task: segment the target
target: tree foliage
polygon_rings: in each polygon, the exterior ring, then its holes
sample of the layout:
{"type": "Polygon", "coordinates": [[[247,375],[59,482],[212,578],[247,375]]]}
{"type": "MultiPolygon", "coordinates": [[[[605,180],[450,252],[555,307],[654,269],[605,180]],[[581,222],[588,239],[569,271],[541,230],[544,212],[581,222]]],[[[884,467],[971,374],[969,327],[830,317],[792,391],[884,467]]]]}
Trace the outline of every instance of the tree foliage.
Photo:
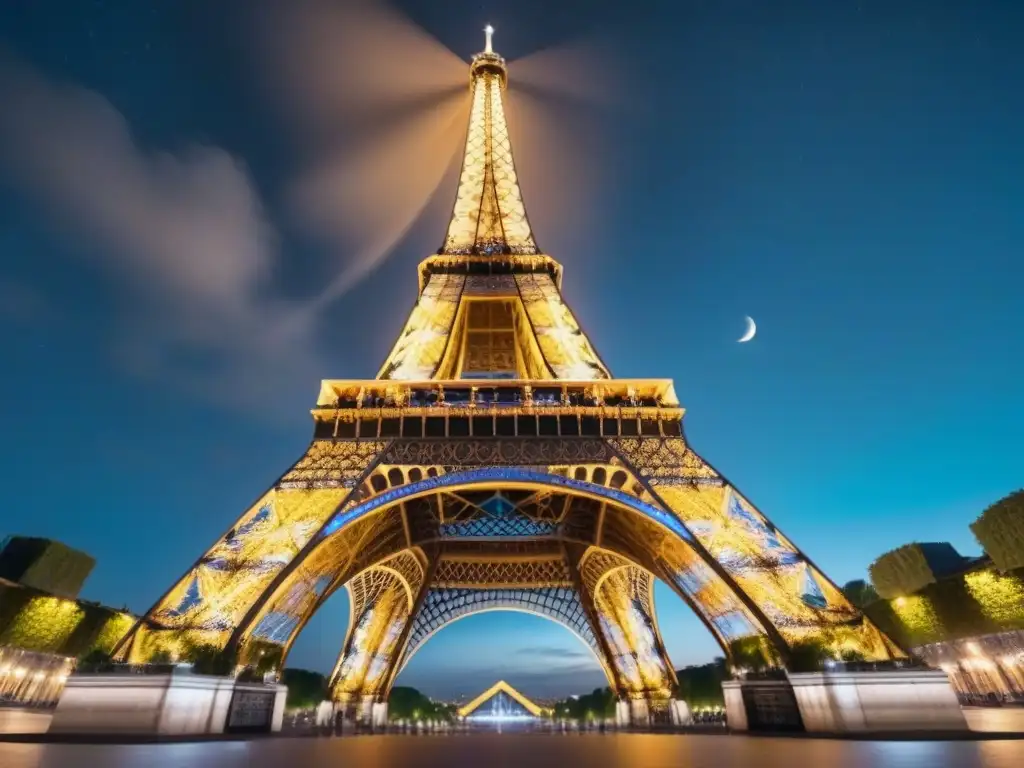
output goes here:
{"type": "Polygon", "coordinates": [[[816,638],[807,638],[790,644],[788,667],[790,671],[799,673],[806,672],[816,672],[823,669],[826,661],[834,658],[823,641],[816,638]]]}
{"type": "Polygon", "coordinates": [[[283,649],[280,644],[257,639],[247,641],[240,655],[239,662],[261,674],[277,670],[282,660],[283,649]]]}
{"type": "Polygon", "coordinates": [[[61,654],[67,656],[81,657],[95,648],[111,650],[130,628],[135,617],[94,603],[73,600],[44,594],[17,584],[0,584],[0,643],[31,651],[61,654]]]}
{"type": "Polygon", "coordinates": [[[288,687],[286,706],[290,709],[312,709],[328,698],[328,682],[326,676],[317,672],[301,669],[286,668],[282,674],[281,682],[288,687]]]}
{"type": "Polygon", "coordinates": [[[687,667],[677,671],[678,686],[677,693],[678,698],[685,700],[691,709],[724,707],[724,699],[721,684],[730,677],[725,658],[717,658],[713,663],[703,665],[687,667]]]}
{"type": "Polygon", "coordinates": [[[858,579],[847,582],[841,589],[844,596],[857,608],[861,609],[879,599],[879,595],[871,583],[862,579],[858,579]]]}
{"type": "Polygon", "coordinates": [[[613,718],[616,712],[616,697],[609,687],[594,689],[591,693],[576,697],[571,697],[556,703],[552,711],[552,716],[557,719],[565,719],[581,721],[597,720],[613,718]]]}
{"type": "Polygon", "coordinates": [[[777,653],[764,637],[756,636],[751,636],[736,639],[729,643],[729,651],[731,662],[734,667],[756,672],[760,672],[769,668],[779,667],[781,663],[777,653]]]}
{"type": "Polygon", "coordinates": [[[388,701],[388,710],[389,718],[393,720],[440,720],[451,721],[456,717],[457,707],[433,701],[416,689],[411,687],[397,686],[392,688],[388,701]]]}
{"type": "Polygon", "coordinates": [[[216,645],[205,643],[196,645],[189,645],[185,648],[186,653],[185,657],[192,662],[193,673],[216,676],[228,676],[234,673],[237,663],[237,654],[231,652],[216,645]]]}

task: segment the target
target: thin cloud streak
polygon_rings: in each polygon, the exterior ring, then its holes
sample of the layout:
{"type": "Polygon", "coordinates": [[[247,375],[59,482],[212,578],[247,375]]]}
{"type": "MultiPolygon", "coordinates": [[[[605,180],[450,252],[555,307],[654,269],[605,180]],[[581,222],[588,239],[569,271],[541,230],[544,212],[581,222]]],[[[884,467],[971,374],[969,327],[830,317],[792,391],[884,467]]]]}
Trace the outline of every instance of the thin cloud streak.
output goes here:
{"type": "MultiPolygon", "coordinates": [[[[139,146],[125,117],[99,93],[51,82],[16,59],[0,57],[0,84],[8,98],[0,118],[0,167],[72,237],[99,247],[78,249],[123,288],[125,318],[111,347],[120,364],[137,375],[166,380],[205,398],[237,405],[258,405],[261,412],[322,372],[314,334],[321,311],[365,278],[396,249],[437,194],[455,194],[439,188],[457,164],[468,118],[467,64],[406,17],[379,2],[335,3],[317,0],[276,3],[265,0],[255,9],[255,51],[269,86],[304,150],[304,161],[284,192],[285,208],[303,231],[338,255],[325,270],[324,289],[305,300],[286,300],[274,288],[280,249],[279,235],[243,162],[220,147],[198,144],[170,151],[152,151],[139,146]]],[[[527,205],[542,240],[555,252],[585,245],[569,239],[591,232],[583,215],[591,213],[595,144],[582,119],[567,128],[538,96],[522,93],[510,98],[509,119],[527,205]]],[[[570,66],[580,48],[569,46],[529,56],[511,67],[529,85],[556,93],[570,92],[581,66],[570,66]],[[536,75],[549,65],[557,72],[548,79],[536,75]]],[[[583,92],[582,103],[595,101],[583,92]]]]}
{"type": "Polygon", "coordinates": [[[530,646],[515,649],[516,655],[521,655],[539,658],[556,658],[560,659],[579,658],[583,658],[592,659],[592,654],[584,648],[567,648],[559,646],[530,646]]]}

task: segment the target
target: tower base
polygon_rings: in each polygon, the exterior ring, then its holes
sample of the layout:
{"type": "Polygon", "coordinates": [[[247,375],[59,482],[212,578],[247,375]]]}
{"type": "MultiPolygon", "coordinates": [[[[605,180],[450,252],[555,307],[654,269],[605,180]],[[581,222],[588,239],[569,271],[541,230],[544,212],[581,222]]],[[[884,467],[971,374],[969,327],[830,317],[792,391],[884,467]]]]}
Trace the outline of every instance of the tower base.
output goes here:
{"type": "Polygon", "coordinates": [[[48,733],[79,734],[195,735],[230,733],[281,731],[287,687],[240,683],[233,678],[197,675],[187,671],[175,670],[165,674],[118,674],[74,675],[70,677],[59,700],[48,733]]]}
{"type": "Polygon", "coordinates": [[[722,683],[729,728],[733,731],[803,731],[819,733],[841,733],[939,731],[964,731],[970,729],[945,672],[928,670],[893,670],[877,672],[849,672],[845,671],[787,674],[786,680],[750,680],[726,681],[722,683]]]}
{"type": "Polygon", "coordinates": [[[693,724],[693,717],[687,701],[674,699],[670,701],[671,722],[675,726],[684,726],[693,724]]]}
{"type": "Polygon", "coordinates": [[[795,673],[788,676],[807,732],[837,733],[885,731],[966,731],[968,726],[956,696],[946,674],[942,671],[922,670],[896,670],[879,672],[843,672],[795,673]]]}
{"type": "Polygon", "coordinates": [[[730,730],[738,732],[753,731],[784,732],[804,731],[800,710],[794,695],[792,686],[787,679],[767,679],[763,680],[730,680],[722,683],[727,721],[730,730]]]}
{"type": "Polygon", "coordinates": [[[388,702],[376,702],[372,705],[371,724],[374,730],[383,730],[387,728],[388,722],[388,702]]]}
{"type": "Polygon", "coordinates": [[[620,700],[616,703],[615,721],[616,727],[623,728],[631,727],[638,728],[644,728],[654,725],[671,725],[675,726],[688,725],[692,723],[692,715],[687,703],[681,700],[660,698],[654,700],[653,705],[651,700],[644,698],[620,700]]]}
{"type": "Polygon", "coordinates": [[[334,714],[335,718],[340,716],[344,723],[349,724],[354,727],[369,728],[373,730],[385,730],[388,723],[388,702],[380,702],[372,695],[359,696],[345,697],[334,703],[334,714]]]}

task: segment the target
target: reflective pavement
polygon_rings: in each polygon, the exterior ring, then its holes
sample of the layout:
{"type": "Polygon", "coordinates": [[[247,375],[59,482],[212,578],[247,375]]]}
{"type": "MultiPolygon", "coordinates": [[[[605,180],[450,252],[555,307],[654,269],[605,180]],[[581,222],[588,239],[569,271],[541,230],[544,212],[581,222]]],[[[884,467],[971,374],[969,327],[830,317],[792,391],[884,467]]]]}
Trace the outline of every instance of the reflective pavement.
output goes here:
{"type": "Polygon", "coordinates": [[[1024,732],[1024,707],[988,707],[984,708],[966,707],[962,709],[971,730],[982,732],[1024,732]]]}
{"type": "Polygon", "coordinates": [[[0,743],[0,765],[4,768],[123,768],[141,766],[148,768],[301,768],[308,766],[351,766],[366,768],[444,766],[448,768],[556,768],[711,768],[715,766],[752,766],[812,768],[1019,768],[1024,762],[1024,741],[896,742],[835,741],[801,738],[757,738],[737,736],[625,734],[609,735],[480,734],[456,736],[372,736],[333,738],[278,738],[247,741],[128,746],[0,743]]]}

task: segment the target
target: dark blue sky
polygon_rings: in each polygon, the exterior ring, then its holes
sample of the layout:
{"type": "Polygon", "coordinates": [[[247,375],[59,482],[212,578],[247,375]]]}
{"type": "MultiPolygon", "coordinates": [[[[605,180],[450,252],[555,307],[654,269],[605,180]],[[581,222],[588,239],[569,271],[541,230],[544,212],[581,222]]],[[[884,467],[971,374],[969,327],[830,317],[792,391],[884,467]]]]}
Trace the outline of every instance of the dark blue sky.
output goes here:
{"type": "MultiPolygon", "coordinates": [[[[964,553],[978,552],[967,526],[987,504],[1021,485],[1020,441],[1024,422],[1024,308],[1021,301],[1024,181],[1023,6],[1017,2],[679,2],[675,3],[473,2],[406,3],[409,13],[464,59],[479,47],[483,23],[498,26],[498,49],[511,59],[588,34],[605,42],[609,100],[592,119],[588,206],[564,222],[534,209],[528,158],[519,168],[539,242],[566,266],[565,293],[616,375],[674,377],[691,441],[839,583],[861,576],[879,553],[912,540],[949,540],[964,553]],[[736,345],[748,313],[761,329],[753,344],[736,345]]],[[[174,188],[182,217],[204,206],[181,203],[230,186],[243,167],[272,242],[273,266],[254,266],[259,289],[236,292],[213,279],[190,284],[180,263],[206,264],[187,238],[216,228],[208,222],[154,221],[137,193],[117,198],[113,225],[100,202],[127,175],[56,158],[65,182],[58,197],[10,169],[33,150],[7,141],[0,156],[0,468],[5,487],[0,532],[50,536],[94,554],[99,561],[84,596],[141,611],[302,452],[311,434],[308,414],[320,377],[372,377],[414,300],[416,263],[441,242],[451,184],[379,268],[310,322],[304,349],[267,350],[246,331],[315,295],[339,264],[337,255],[305,233],[282,200],[306,153],[255,73],[242,3],[120,1],[8,3],[0,10],[0,45],[46,89],[57,82],[94,92],[122,116],[142,153],[164,152],[218,169],[174,188]],[[214,157],[187,155],[190,144],[219,149],[214,157]],[[237,303],[224,317],[202,308],[237,303]]],[[[399,680],[435,694],[474,693],[502,676],[538,696],[588,688],[601,682],[597,664],[567,631],[533,616],[489,614],[460,621],[431,640],[399,680]]],[[[94,140],[111,122],[79,123],[74,110],[100,104],[62,88],[21,106],[57,130],[58,147],[94,140]]],[[[667,590],[660,590],[660,624],[676,665],[702,662],[717,653],[705,630],[667,590]]],[[[342,639],[348,612],[342,596],[331,601],[296,644],[292,664],[327,670],[342,639]]],[[[230,251],[245,235],[213,242],[230,251]]],[[[243,256],[231,276],[250,269],[243,256]]]]}

